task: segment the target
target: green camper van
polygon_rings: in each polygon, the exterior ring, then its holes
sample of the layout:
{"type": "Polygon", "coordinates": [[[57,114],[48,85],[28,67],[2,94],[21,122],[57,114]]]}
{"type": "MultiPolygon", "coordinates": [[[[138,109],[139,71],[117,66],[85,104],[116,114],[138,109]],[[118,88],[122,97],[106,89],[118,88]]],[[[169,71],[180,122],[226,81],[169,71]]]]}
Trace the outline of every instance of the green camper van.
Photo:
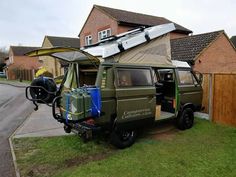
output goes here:
{"type": "MultiPolygon", "coordinates": [[[[165,52],[154,53],[151,49],[159,50],[160,46],[155,49],[155,44],[159,45],[160,39],[149,41],[148,44],[139,48],[132,47],[132,50],[124,51],[124,47],[117,46],[121,52],[111,57],[99,57],[91,54],[91,51],[71,48],[65,48],[59,47],[47,49],[40,49],[28,53],[27,56],[43,56],[48,55],[65,61],[69,63],[68,70],[60,86],[57,86],[52,78],[42,77],[36,78],[29,87],[26,88],[26,97],[36,105],[37,110],[37,103],[45,103],[52,107],[52,113],[54,118],[58,121],[64,124],[64,129],[66,133],[75,132],[85,140],[90,139],[99,132],[108,132],[112,144],[119,148],[125,148],[131,146],[136,140],[137,130],[164,119],[176,119],[176,124],[179,129],[183,130],[191,128],[194,123],[194,112],[201,109],[202,95],[201,78],[201,74],[195,74],[187,63],[178,61],[170,61],[165,52]],[[150,53],[154,54],[151,57],[150,53]]],[[[98,53],[100,45],[91,47],[96,49],[94,53],[98,53]]],[[[104,46],[109,48],[109,52],[111,52],[111,46],[105,43],[104,46]]]]}

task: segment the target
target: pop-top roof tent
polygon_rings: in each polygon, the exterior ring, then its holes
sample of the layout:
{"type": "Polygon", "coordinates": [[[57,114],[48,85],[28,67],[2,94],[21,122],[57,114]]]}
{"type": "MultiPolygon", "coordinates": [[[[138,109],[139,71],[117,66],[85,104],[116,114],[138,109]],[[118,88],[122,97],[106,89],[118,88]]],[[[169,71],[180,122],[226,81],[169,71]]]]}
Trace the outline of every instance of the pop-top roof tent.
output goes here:
{"type": "Polygon", "coordinates": [[[170,41],[169,37],[169,33],[175,29],[174,23],[168,23],[170,24],[165,24],[147,28],[139,28],[128,32],[113,36],[111,36],[103,40],[96,44],[79,49],[71,48],[64,48],[60,47],[39,49],[31,52],[27,53],[28,56],[37,56],[50,55],[52,56],[68,62],[91,62],[95,63],[104,62],[113,62],[131,64],[138,64],[152,66],[174,66],[171,60],[170,41]]]}

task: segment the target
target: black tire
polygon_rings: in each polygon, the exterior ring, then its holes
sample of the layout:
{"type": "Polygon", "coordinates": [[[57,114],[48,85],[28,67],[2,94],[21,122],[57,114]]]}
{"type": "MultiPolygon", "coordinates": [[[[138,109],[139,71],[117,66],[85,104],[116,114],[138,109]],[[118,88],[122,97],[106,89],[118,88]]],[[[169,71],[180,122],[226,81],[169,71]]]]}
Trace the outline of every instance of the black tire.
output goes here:
{"type": "MultiPolygon", "coordinates": [[[[32,98],[35,99],[39,99],[43,101],[36,101],[39,103],[51,103],[55,97],[55,95],[50,94],[45,91],[45,90],[38,88],[30,88],[30,93],[32,98]]],[[[47,91],[52,92],[56,92],[57,89],[56,84],[52,78],[48,78],[40,77],[35,79],[34,79],[31,84],[31,86],[40,86],[46,89],[47,91]]]]}
{"type": "Polygon", "coordinates": [[[137,136],[137,132],[134,130],[113,130],[111,134],[111,144],[112,144],[116,147],[120,149],[125,149],[123,148],[129,147],[134,144],[135,141],[137,136]]]}
{"type": "Polygon", "coordinates": [[[193,126],[194,122],[194,114],[192,109],[190,108],[185,108],[180,114],[177,119],[177,126],[180,130],[184,130],[189,129],[193,126]]]}

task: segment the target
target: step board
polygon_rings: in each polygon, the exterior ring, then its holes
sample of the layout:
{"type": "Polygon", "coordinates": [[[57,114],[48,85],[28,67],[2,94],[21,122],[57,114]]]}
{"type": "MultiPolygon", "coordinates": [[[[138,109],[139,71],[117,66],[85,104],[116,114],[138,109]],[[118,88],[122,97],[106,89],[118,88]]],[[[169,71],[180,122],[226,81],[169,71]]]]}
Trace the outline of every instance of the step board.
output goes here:
{"type": "Polygon", "coordinates": [[[155,120],[158,121],[158,120],[162,120],[175,117],[175,114],[173,113],[162,111],[161,112],[160,117],[156,117],[155,120]]]}

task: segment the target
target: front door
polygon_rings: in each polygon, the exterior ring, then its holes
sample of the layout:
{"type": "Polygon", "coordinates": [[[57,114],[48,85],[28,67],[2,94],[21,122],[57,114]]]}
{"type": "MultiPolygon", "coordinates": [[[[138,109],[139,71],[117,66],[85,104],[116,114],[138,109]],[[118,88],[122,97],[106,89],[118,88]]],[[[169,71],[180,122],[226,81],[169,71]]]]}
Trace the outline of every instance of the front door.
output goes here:
{"type": "Polygon", "coordinates": [[[179,94],[178,92],[179,99],[179,103],[183,105],[186,103],[191,103],[198,107],[199,106],[201,105],[202,95],[202,88],[200,83],[197,79],[193,72],[194,71],[192,71],[188,69],[177,69],[176,72],[177,72],[176,74],[178,77],[178,86],[179,94]]]}

